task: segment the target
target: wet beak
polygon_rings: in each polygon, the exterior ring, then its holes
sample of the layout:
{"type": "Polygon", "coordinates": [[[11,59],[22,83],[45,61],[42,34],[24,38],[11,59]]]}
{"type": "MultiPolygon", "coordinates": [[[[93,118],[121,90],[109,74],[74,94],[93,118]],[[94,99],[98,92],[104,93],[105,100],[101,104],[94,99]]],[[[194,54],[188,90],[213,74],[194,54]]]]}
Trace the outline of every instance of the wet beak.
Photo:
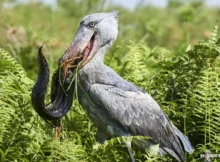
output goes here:
{"type": "Polygon", "coordinates": [[[61,60],[60,64],[62,65],[62,63],[67,62],[69,62],[72,66],[77,65],[80,63],[81,63],[81,68],[87,64],[93,57],[97,51],[98,50],[98,46],[97,35],[96,31],[89,29],[84,26],[81,26],[78,30],[78,31],[72,43],[62,57],[61,60]]]}

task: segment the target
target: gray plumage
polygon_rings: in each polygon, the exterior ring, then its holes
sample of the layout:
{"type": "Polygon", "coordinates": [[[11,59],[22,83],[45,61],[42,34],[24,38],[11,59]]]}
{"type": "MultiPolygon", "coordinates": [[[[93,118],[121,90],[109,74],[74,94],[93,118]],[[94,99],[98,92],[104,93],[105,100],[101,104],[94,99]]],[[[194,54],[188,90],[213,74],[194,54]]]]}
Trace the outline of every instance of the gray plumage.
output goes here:
{"type": "Polygon", "coordinates": [[[160,150],[161,154],[168,153],[174,157],[179,161],[184,161],[184,148],[187,152],[192,153],[193,149],[186,136],[183,135],[169,120],[165,113],[161,109],[157,103],[149,94],[138,87],[120,77],[114,70],[104,64],[104,56],[107,50],[112,44],[117,37],[118,29],[118,12],[114,11],[109,13],[97,13],[84,17],[80,24],[78,32],[75,39],[79,39],[79,36],[84,35],[79,33],[84,28],[88,28],[89,23],[94,22],[95,26],[88,29],[96,33],[95,40],[97,40],[99,45],[97,51],[94,56],[79,72],[78,98],[80,103],[87,113],[92,122],[95,124],[98,129],[97,133],[99,142],[102,143],[106,140],[113,137],[124,136],[134,136],[139,135],[151,137],[150,143],[160,145],[160,150]]]}

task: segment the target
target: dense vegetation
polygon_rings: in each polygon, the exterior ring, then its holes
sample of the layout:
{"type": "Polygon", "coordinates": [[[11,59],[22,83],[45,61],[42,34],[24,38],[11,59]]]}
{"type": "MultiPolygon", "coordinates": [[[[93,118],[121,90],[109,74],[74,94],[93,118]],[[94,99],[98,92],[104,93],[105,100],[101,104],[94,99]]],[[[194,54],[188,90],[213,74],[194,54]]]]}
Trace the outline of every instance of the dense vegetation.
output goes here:
{"type": "MultiPolygon", "coordinates": [[[[220,10],[207,8],[201,1],[192,1],[184,5],[180,1],[170,0],[167,8],[158,8],[147,6],[139,6],[133,11],[129,11],[123,8],[111,6],[103,10],[103,2],[99,0],[92,1],[76,1],[58,0],[57,8],[52,8],[39,3],[19,4],[11,8],[4,8],[2,2],[0,2],[0,77],[0,161],[110,161],[129,161],[129,157],[122,138],[113,139],[100,146],[96,141],[96,129],[76,100],[70,112],[62,121],[64,140],[53,140],[54,131],[52,125],[38,117],[31,106],[30,95],[37,73],[37,49],[44,43],[44,52],[50,65],[51,73],[56,69],[57,61],[71,42],[76,31],[81,18],[90,13],[115,9],[119,10],[121,14],[119,22],[119,35],[117,40],[109,51],[105,61],[110,66],[122,76],[147,91],[154,97],[176,126],[187,135],[195,148],[195,153],[186,157],[186,161],[205,161],[201,156],[206,150],[210,150],[212,154],[220,154],[220,41],[218,37],[218,27],[216,23],[220,15],[220,10]]],[[[153,152],[133,148],[134,156],[137,161],[171,161],[170,157],[156,157],[153,152]]],[[[220,158],[212,158],[213,161],[220,161],[220,158]]]]}

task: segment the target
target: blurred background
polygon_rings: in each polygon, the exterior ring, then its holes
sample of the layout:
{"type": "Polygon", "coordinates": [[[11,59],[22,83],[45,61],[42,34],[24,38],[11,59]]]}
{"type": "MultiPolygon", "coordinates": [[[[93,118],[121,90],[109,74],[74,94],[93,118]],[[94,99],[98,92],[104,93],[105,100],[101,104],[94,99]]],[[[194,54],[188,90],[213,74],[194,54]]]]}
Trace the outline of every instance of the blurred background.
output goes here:
{"type": "Polygon", "coordinates": [[[54,70],[57,65],[57,61],[68,47],[73,39],[81,19],[86,15],[97,12],[110,11],[114,9],[120,11],[119,26],[119,33],[117,41],[108,53],[111,53],[106,57],[107,61],[110,57],[112,61],[116,60],[118,66],[120,66],[124,55],[128,50],[127,46],[132,42],[144,44],[152,48],[157,47],[162,47],[174,52],[177,55],[190,44],[198,43],[199,40],[204,40],[208,39],[213,28],[218,22],[220,14],[220,1],[216,0],[159,0],[155,1],[151,0],[138,0],[134,1],[124,0],[120,1],[114,0],[113,1],[107,0],[44,0],[0,0],[0,46],[9,51],[26,70],[30,78],[35,79],[37,74],[36,63],[37,49],[44,43],[44,53],[49,60],[50,68],[54,70]]]}
{"type": "MultiPolygon", "coordinates": [[[[76,100],[74,102],[70,112],[62,119],[63,133],[65,137],[64,141],[53,140],[53,127],[36,115],[32,107],[30,96],[33,85],[38,73],[37,58],[37,51],[40,46],[44,45],[43,52],[50,66],[51,74],[57,69],[58,60],[71,43],[76,33],[81,19],[88,14],[116,10],[120,11],[119,24],[119,31],[117,40],[109,50],[105,58],[105,62],[124,78],[142,88],[152,95],[176,126],[188,136],[195,149],[194,154],[185,158],[191,162],[205,161],[201,156],[208,150],[219,155],[220,151],[220,71],[220,40],[217,35],[218,31],[220,12],[220,0],[214,0],[111,0],[0,0],[0,117],[0,161],[80,161],[84,162],[105,161],[129,161],[127,149],[117,138],[105,143],[102,148],[96,141],[96,129],[76,100]],[[28,76],[23,71],[10,56],[11,54],[25,70],[28,76]],[[10,53],[2,52],[2,48],[10,53]]],[[[156,157],[137,149],[135,153],[136,161],[172,161],[168,158],[156,157]],[[157,160],[161,158],[165,160],[157,160]]],[[[49,94],[46,101],[49,102],[49,94]]]]}

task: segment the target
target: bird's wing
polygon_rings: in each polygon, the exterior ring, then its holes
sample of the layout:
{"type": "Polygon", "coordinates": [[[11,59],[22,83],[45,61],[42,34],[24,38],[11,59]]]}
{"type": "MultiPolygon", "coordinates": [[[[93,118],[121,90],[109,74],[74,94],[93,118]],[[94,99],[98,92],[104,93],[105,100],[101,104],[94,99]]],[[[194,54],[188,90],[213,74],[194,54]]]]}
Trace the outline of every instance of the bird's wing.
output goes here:
{"type": "Polygon", "coordinates": [[[162,138],[170,136],[170,132],[172,135],[172,128],[171,124],[166,116],[154,99],[147,93],[143,91],[137,89],[136,91],[131,91],[130,89],[126,90],[125,88],[121,89],[117,87],[111,85],[99,84],[94,84],[91,88],[89,93],[92,101],[101,108],[106,110],[114,121],[120,122],[117,124],[123,125],[123,127],[129,131],[131,135],[142,135],[151,137],[156,142],[160,142],[162,138]]]}

